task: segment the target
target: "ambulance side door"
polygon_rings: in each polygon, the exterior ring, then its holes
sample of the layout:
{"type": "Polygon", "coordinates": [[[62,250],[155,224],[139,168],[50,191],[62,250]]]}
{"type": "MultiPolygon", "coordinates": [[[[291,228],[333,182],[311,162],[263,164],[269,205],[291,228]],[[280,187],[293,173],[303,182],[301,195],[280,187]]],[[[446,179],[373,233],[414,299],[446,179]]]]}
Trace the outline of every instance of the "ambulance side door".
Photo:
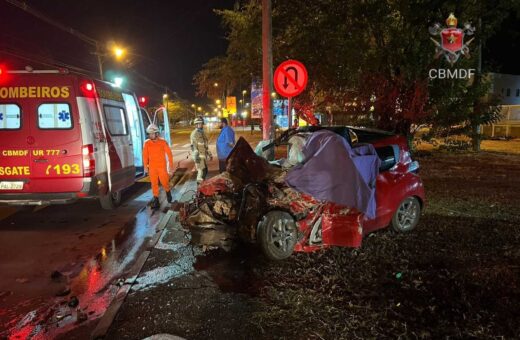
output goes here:
{"type": "Polygon", "coordinates": [[[119,191],[132,185],[135,179],[135,170],[133,150],[133,145],[128,118],[124,102],[102,100],[102,111],[105,122],[108,149],[109,173],[112,192],[119,191]]]}

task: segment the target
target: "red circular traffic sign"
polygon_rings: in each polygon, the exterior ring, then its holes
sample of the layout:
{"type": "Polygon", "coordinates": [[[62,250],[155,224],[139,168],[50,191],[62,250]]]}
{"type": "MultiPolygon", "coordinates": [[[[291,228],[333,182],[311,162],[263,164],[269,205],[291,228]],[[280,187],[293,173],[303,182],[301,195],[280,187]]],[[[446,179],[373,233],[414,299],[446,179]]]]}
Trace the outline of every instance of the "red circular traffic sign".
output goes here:
{"type": "Polygon", "coordinates": [[[306,68],[301,62],[294,60],[287,60],[279,65],[275,71],[274,76],[274,86],[277,92],[282,96],[290,98],[299,95],[306,87],[308,80],[308,74],[306,68]]]}

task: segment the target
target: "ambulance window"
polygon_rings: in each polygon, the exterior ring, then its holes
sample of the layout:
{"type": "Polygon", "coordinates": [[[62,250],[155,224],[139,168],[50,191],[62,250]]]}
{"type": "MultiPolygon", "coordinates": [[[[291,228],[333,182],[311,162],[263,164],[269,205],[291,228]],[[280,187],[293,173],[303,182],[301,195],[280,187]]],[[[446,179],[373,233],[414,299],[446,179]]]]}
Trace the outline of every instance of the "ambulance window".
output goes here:
{"type": "Polygon", "coordinates": [[[21,123],[21,111],[19,106],[15,104],[0,104],[0,130],[11,130],[20,129],[21,123]]]}
{"type": "Polygon", "coordinates": [[[144,109],[141,108],[140,110],[142,118],[143,118],[144,127],[146,128],[147,127],[151,124],[151,122],[147,113],[144,109]]]}
{"type": "Polygon", "coordinates": [[[118,136],[127,135],[127,127],[125,114],[125,110],[120,107],[104,105],[104,111],[106,120],[109,131],[112,136],[118,136]]]}
{"type": "Polygon", "coordinates": [[[66,103],[47,103],[45,104],[41,104],[38,108],[38,127],[41,129],[72,129],[72,116],[71,112],[70,105],[66,103]]]}

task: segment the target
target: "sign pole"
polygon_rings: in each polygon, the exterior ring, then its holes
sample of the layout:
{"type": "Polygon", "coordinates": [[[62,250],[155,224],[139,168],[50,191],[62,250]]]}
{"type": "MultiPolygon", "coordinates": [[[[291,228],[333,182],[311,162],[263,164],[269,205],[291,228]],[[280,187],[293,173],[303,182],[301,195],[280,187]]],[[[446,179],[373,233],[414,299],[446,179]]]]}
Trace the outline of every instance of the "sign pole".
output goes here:
{"type": "Polygon", "coordinates": [[[293,125],[292,118],[292,98],[290,97],[288,97],[288,126],[289,130],[293,125]]]}

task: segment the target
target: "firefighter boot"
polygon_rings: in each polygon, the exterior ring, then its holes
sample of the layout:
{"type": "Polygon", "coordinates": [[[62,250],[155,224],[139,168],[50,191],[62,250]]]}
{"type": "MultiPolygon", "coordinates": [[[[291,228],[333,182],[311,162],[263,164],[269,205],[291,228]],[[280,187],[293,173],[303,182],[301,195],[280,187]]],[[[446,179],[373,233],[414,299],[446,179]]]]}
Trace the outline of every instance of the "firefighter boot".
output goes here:
{"type": "Polygon", "coordinates": [[[159,198],[155,196],[154,196],[153,200],[152,200],[150,205],[151,209],[152,209],[156,210],[160,208],[159,198]]]}
{"type": "Polygon", "coordinates": [[[172,202],[172,196],[171,191],[167,191],[166,194],[167,198],[167,202],[170,203],[172,202]]]}

